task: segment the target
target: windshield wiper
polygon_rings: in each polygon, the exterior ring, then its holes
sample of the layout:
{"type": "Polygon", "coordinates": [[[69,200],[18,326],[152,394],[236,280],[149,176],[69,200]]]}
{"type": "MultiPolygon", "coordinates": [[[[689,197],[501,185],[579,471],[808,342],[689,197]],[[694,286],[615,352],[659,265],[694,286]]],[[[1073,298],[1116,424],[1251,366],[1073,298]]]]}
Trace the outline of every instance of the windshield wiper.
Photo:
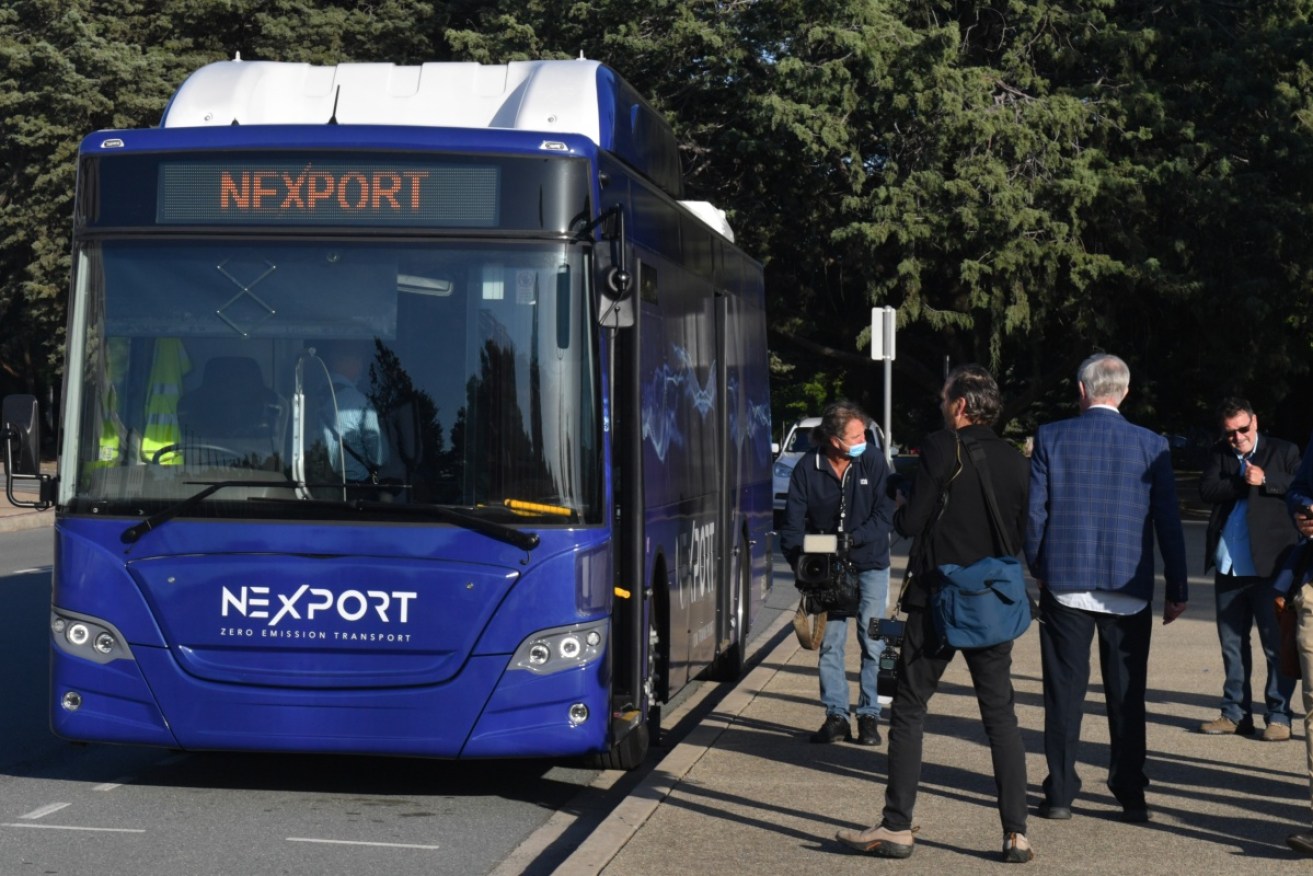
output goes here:
{"type": "MultiPolygon", "coordinates": [[[[270,481],[225,481],[208,483],[202,490],[150,516],[125,530],[120,537],[124,544],[133,544],[148,532],[167,521],[179,516],[202,502],[211,495],[226,487],[276,487],[287,488],[289,484],[288,480],[270,481]]],[[[184,482],[192,485],[206,482],[184,482]]]]}
{"type": "Polygon", "coordinates": [[[540,535],[481,518],[454,507],[441,505],[398,503],[359,499],[349,500],[297,500],[272,497],[251,497],[250,502],[273,502],[336,508],[430,518],[454,524],[526,551],[534,550],[541,542],[540,535]]]}
{"type": "MultiPolygon", "coordinates": [[[[273,497],[248,497],[246,501],[287,503],[323,507],[346,508],[360,511],[383,512],[437,519],[452,523],[527,551],[535,549],[541,540],[537,533],[523,531],[497,522],[483,519],[449,506],[397,503],[368,500],[344,500],[285,499],[273,497]]],[[[125,530],[120,537],[124,544],[133,544],[150,531],[164,523],[183,514],[220,490],[229,487],[289,487],[289,481],[243,481],[211,482],[198,492],[150,516],[125,530]]]]}

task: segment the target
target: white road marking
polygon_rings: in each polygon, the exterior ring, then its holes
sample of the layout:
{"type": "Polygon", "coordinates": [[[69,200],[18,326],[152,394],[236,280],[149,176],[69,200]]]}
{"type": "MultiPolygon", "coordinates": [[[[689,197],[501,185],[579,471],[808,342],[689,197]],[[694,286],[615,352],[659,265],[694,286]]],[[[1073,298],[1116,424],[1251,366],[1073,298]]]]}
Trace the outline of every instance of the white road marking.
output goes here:
{"type": "Polygon", "coordinates": [[[437,845],[429,845],[396,843],[374,842],[294,837],[288,837],[285,841],[294,842],[328,844],[396,848],[403,848],[427,850],[436,850],[441,848],[437,845]]]}
{"type": "Polygon", "coordinates": [[[128,780],[122,779],[116,782],[104,783],[93,787],[92,790],[98,792],[107,792],[112,791],[122,786],[128,780]]]}
{"type": "Polygon", "coordinates": [[[143,834],[147,831],[143,829],[108,828],[87,827],[28,823],[3,823],[0,827],[21,828],[33,828],[57,830],[97,832],[110,832],[143,834]]]}
{"type": "Polygon", "coordinates": [[[36,820],[61,810],[71,805],[70,803],[51,803],[26,814],[19,816],[20,819],[27,820],[36,820]]]}

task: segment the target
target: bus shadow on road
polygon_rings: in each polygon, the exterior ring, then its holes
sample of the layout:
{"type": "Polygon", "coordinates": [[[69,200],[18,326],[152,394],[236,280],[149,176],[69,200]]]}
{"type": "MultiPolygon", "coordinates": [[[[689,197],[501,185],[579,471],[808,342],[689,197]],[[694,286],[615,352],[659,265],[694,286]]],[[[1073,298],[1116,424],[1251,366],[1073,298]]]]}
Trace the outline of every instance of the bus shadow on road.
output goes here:
{"type": "Polygon", "coordinates": [[[6,705],[6,717],[0,724],[0,770],[5,770],[13,758],[29,758],[34,751],[59,743],[50,732],[48,718],[51,581],[50,570],[46,568],[2,576],[0,582],[6,605],[6,632],[0,639],[0,665],[6,667],[0,693],[6,705]]]}

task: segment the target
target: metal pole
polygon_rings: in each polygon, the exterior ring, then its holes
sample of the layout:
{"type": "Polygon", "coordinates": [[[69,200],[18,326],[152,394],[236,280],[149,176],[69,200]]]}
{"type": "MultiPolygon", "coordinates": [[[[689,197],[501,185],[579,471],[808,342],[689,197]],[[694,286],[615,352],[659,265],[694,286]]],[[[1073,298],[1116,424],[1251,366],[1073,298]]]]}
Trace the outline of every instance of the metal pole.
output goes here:
{"type": "Polygon", "coordinates": [[[892,450],[893,442],[891,429],[892,409],[892,359],[886,358],[884,362],[884,407],[885,455],[887,464],[892,464],[892,450]]]}

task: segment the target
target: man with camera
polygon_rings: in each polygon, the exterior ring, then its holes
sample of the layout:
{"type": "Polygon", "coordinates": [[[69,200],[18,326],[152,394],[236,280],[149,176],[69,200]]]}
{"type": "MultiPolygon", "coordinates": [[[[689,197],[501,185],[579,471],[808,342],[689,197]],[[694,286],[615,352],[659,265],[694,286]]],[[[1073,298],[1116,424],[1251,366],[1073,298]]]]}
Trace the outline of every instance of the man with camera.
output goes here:
{"type": "MultiPolygon", "coordinates": [[[[1030,470],[1024,455],[994,434],[991,426],[1003,408],[997,384],[988,371],[977,365],[965,365],[950,372],[939,398],[946,428],[927,436],[908,502],[897,509],[893,523],[900,534],[915,538],[909,558],[910,577],[900,604],[907,613],[896,670],[896,690],[889,734],[888,776],[882,822],[866,830],[840,829],[836,838],[847,846],[883,857],[906,858],[914,851],[913,815],[921,769],[924,725],[928,704],[955,651],[941,644],[930,609],[930,585],[940,564],[968,566],[984,558],[1003,554],[988,503],[991,491],[1010,545],[1022,545],[1030,470]],[[975,455],[982,454],[984,465],[977,469],[975,455]]],[[[1026,837],[1027,814],[1025,753],[1015,712],[1011,668],[1013,641],[986,647],[961,649],[972,679],[991,750],[1003,833],[1002,860],[1018,864],[1031,860],[1034,854],[1026,837]]]]}
{"type": "MultiPolygon", "coordinates": [[[[1298,545],[1274,580],[1275,607],[1279,618],[1294,625],[1294,646],[1302,680],[1303,724],[1306,760],[1311,792],[1313,792],[1313,576],[1313,507],[1313,437],[1311,437],[1294,478],[1285,495],[1285,500],[1301,539],[1298,545]]],[[[1313,829],[1306,827],[1286,837],[1288,846],[1300,855],[1313,856],[1313,829]]],[[[1306,813],[1304,825],[1311,824],[1306,813]]]]}
{"type": "Polygon", "coordinates": [[[876,688],[879,659],[883,645],[869,635],[870,621],[883,615],[887,603],[889,576],[889,539],[894,503],[887,493],[889,467],[881,451],[867,441],[867,416],[856,406],[845,401],[828,405],[812,435],[813,446],[793,468],[779,540],[784,557],[799,575],[798,588],[819,607],[830,609],[819,651],[820,693],[827,715],[821,728],[810,737],[813,743],[828,743],[852,739],[849,720],[850,698],[844,655],[848,629],[847,618],[855,613],[862,654],[857,712],[859,745],[877,745],[882,741],[878,726],[881,707],[876,688]],[[817,546],[813,535],[834,535],[832,542],[817,546]],[[806,553],[804,547],[818,548],[806,553]]]}

